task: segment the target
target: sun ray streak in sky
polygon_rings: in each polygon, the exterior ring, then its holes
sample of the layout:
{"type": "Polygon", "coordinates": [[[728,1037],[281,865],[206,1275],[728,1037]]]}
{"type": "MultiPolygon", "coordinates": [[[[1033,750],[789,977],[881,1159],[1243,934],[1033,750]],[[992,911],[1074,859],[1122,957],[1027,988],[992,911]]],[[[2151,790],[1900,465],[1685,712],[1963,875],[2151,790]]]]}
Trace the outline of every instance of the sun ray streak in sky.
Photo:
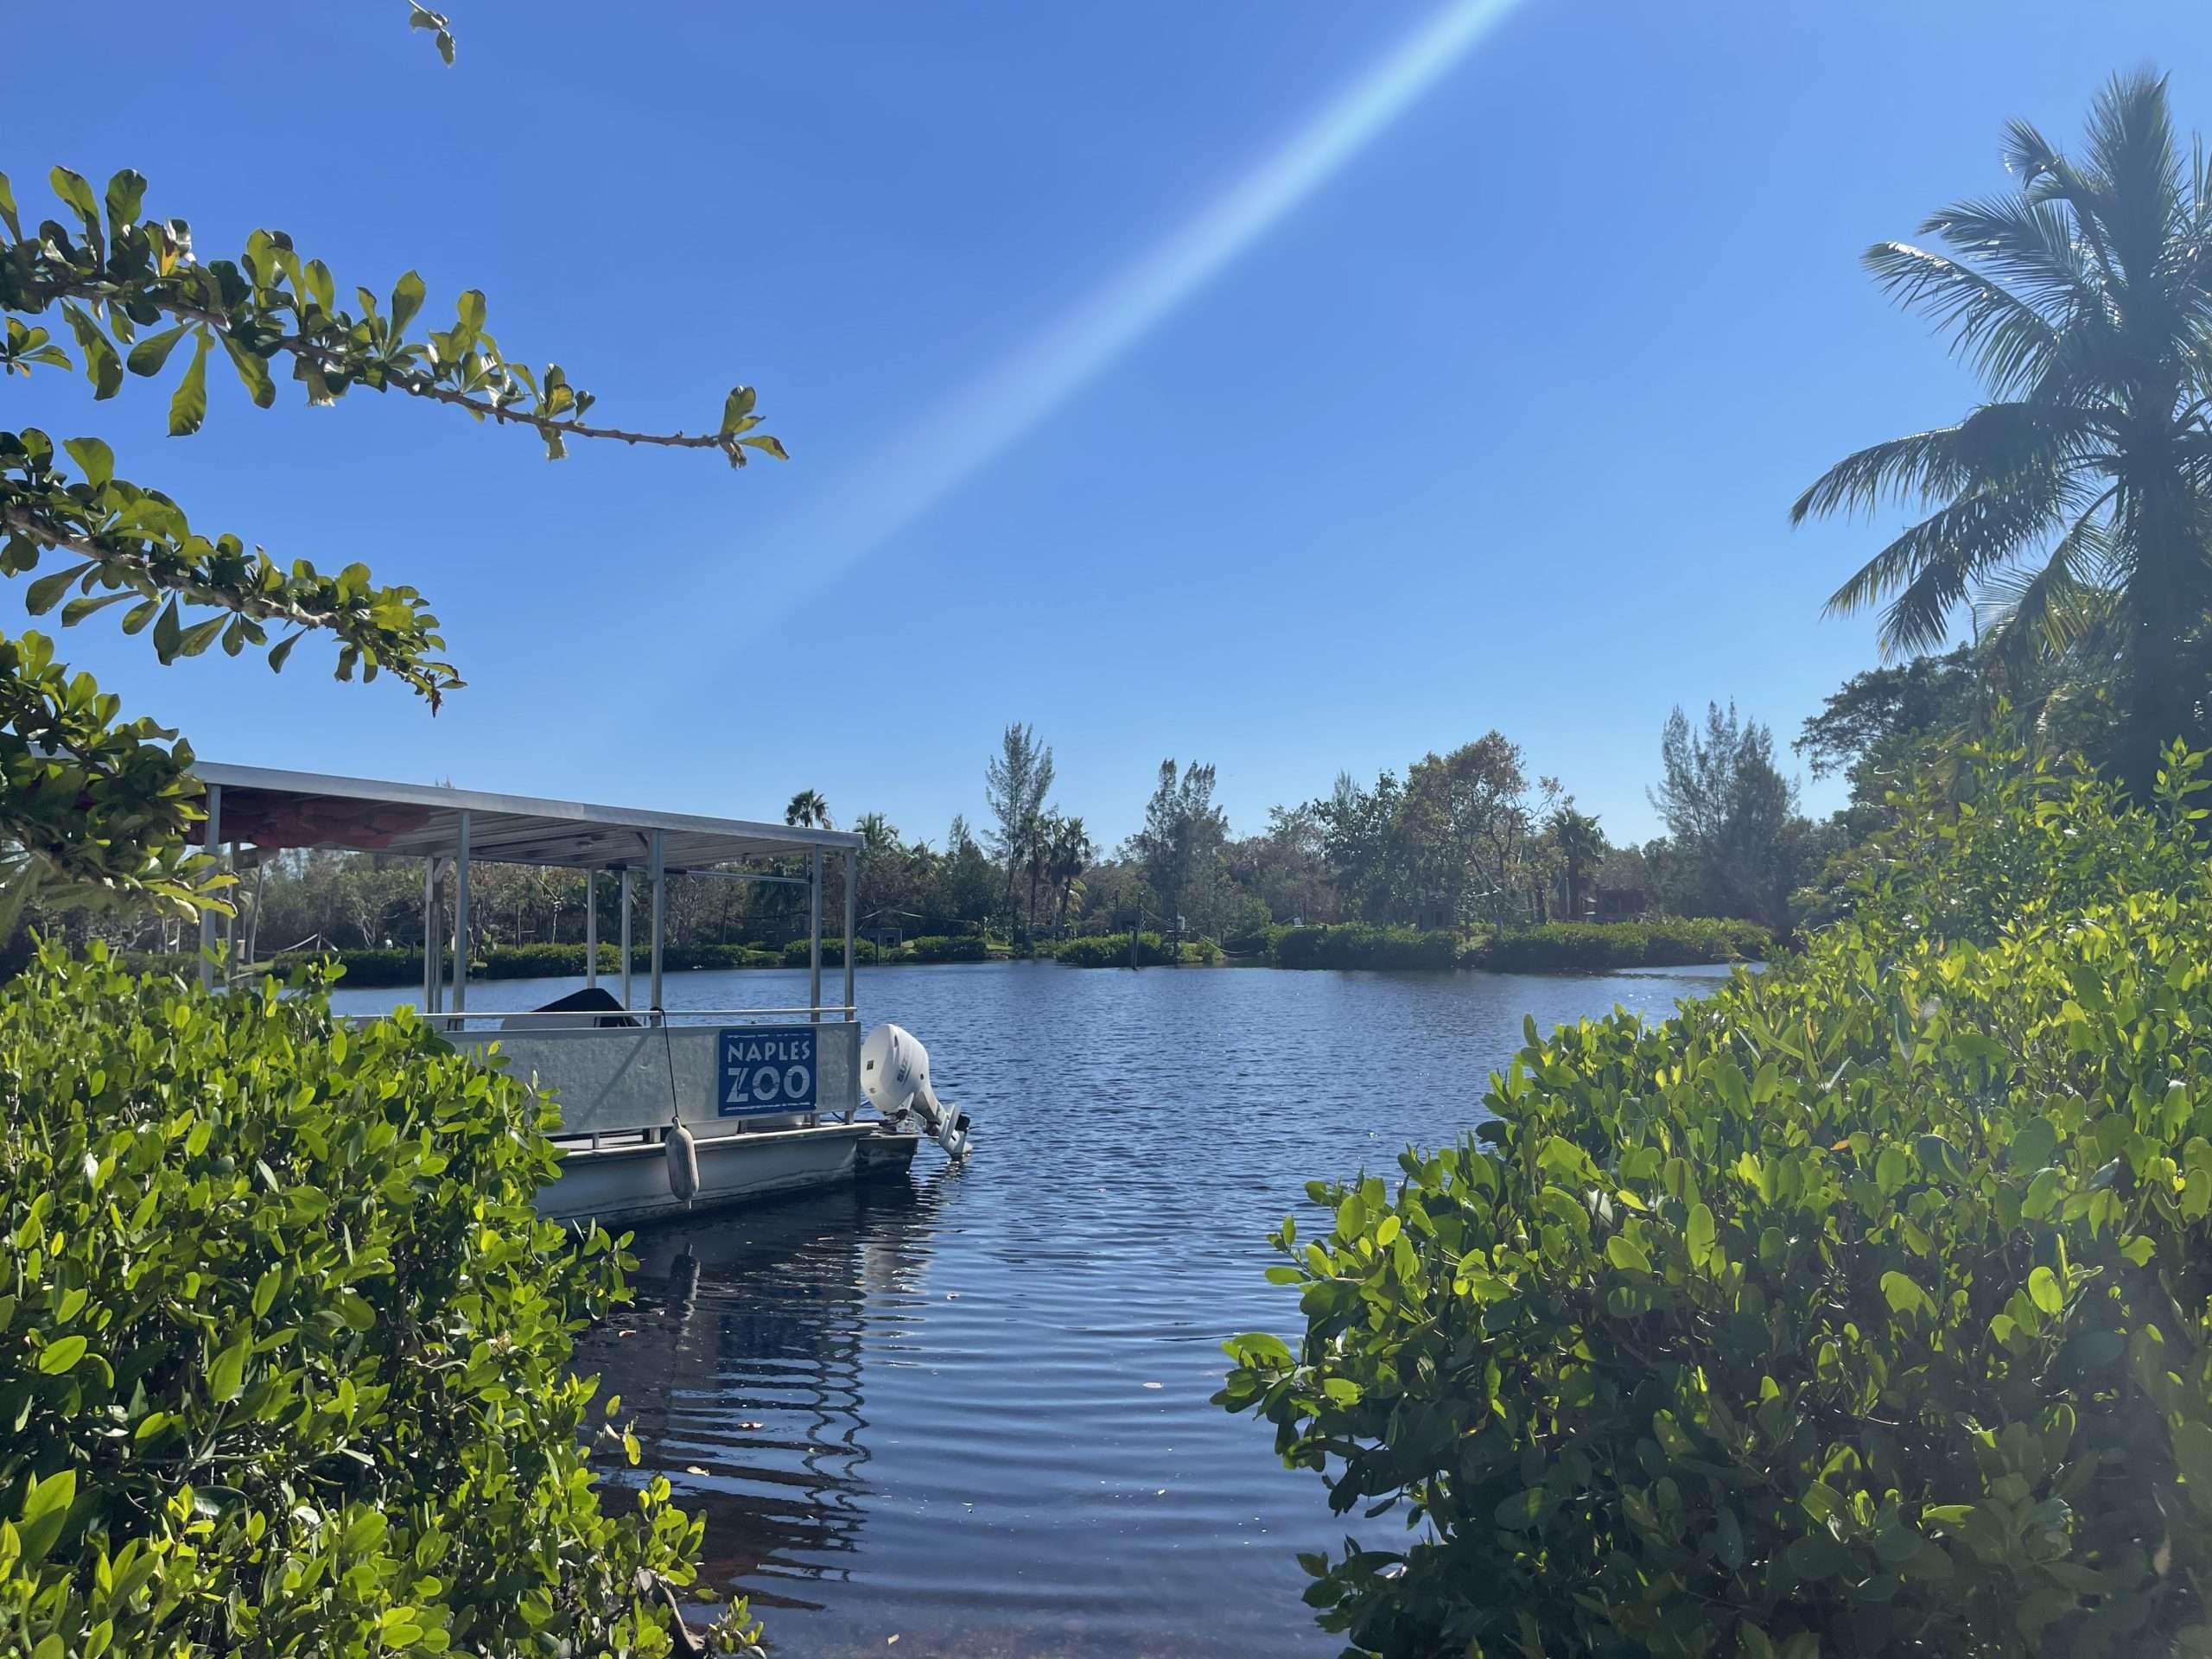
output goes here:
{"type": "Polygon", "coordinates": [[[798,513],[773,539],[794,557],[787,566],[811,592],[878,550],[1051,416],[1330,179],[1433,86],[1519,6],[1521,0],[1449,0],[1321,107],[1281,148],[1130,264],[1110,276],[1020,349],[933,407],[906,435],[835,483],[833,505],[798,513]]]}

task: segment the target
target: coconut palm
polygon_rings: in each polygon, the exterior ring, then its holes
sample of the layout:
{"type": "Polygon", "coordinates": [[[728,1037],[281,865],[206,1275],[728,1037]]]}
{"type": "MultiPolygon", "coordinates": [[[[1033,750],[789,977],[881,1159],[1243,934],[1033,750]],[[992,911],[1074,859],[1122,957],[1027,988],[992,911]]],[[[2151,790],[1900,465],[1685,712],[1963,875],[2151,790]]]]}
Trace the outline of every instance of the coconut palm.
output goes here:
{"type": "Polygon", "coordinates": [[[1957,423],[1878,443],[1837,463],[1796,502],[1792,521],[1913,499],[1935,509],[1877,553],[1827,602],[1832,613],[1885,603],[1880,635],[1886,651],[1939,647],[1962,603],[1993,601],[2000,632],[2013,646],[2105,664],[2116,674],[2123,717],[2120,771],[2139,789],[2153,779],[2160,746],[2201,722],[2191,658],[2212,594],[2206,546],[2212,469],[2208,326],[2212,324],[2212,172],[2201,145],[2182,160],[2160,77],[2117,77],[2094,102],[2080,157],[2066,155],[2024,122],[2007,127],[2003,152],[2018,189],[1945,207],[1923,226],[1949,253],[1888,241],[1872,247],[1864,260],[1885,290],[1941,325],[1983,381],[1988,399],[1957,423]]]}
{"type": "Polygon", "coordinates": [[[817,827],[827,829],[832,827],[830,813],[824,798],[817,790],[807,789],[794,794],[787,805],[785,816],[786,824],[795,827],[817,827]]]}
{"type": "Polygon", "coordinates": [[[898,849],[897,830],[880,812],[869,812],[855,820],[852,830],[861,837],[864,853],[878,855],[898,849]]]}
{"type": "Polygon", "coordinates": [[[1552,840],[1564,867],[1569,920],[1584,919],[1583,897],[1586,879],[1608,849],[1607,840],[1600,828],[1599,815],[1585,814],[1573,808],[1571,800],[1561,804],[1553,815],[1548,826],[1552,840]]]}
{"type": "Polygon", "coordinates": [[[1081,887],[1080,878],[1096,858],[1097,849],[1088,835],[1083,818],[1074,817],[1058,819],[1048,850],[1047,874],[1058,895],[1057,931],[1064,932],[1069,905],[1081,887]]]}

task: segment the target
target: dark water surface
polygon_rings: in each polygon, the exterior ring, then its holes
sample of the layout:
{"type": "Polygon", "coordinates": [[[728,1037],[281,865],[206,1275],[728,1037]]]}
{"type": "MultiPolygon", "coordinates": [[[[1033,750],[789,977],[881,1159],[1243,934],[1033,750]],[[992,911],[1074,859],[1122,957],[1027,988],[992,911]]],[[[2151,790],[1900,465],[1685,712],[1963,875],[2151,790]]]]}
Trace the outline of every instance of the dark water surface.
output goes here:
{"type": "MultiPolygon", "coordinates": [[[[1478,1122],[1484,1077],[1518,1047],[1524,1013],[1541,1027],[1622,1007],[1658,1017],[1712,981],[1709,969],[1586,977],[1213,970],[1085,970],[1014,963],[862,969],[859,996],[865,1023],[896,1020],[928,1045],[938,1091],[974,1116],[976,1154],[957,1171],[925,1144],[910,1179],[642,1231],[636,1308],[583,1339],[576,1363],[620,1394],[655,1468],[706,1521],[707,1583],[752,1597],[775,1649],[794,1656],[1332,1655],[1339,1645],[1313,1629],[1293,1554],[1341,1541],[1318,1478],[1279,1466],[1268,1426],[1209,1406],[1225,1362],[1218,1344],[1241,1330],[1296,1331],[1295,1291],[1266,1285],[1264,1233],[1286,1213],[1306,1214],[1307,1179],[1394,1170],[1402,1147],[1443,1142],[1478,1122]]],[[[804,1003],[805,976],[771,970],[671,976],[669,1006],[718,1008],[804,1003]]],[[[529,1007],[567,986],[517,981],[472,989],[485,1007],[529,1007]]],[[[357,1012],[391,1005],[396,992],[347,994],[357,1012]]]]}

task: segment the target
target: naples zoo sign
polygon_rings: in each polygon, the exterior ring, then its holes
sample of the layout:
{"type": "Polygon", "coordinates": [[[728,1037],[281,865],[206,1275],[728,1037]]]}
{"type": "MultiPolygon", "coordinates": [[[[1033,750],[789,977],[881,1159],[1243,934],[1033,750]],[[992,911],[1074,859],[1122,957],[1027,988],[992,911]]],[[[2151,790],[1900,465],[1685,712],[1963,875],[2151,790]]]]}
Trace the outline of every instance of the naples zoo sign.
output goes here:
{"type": "Polygon", "coordinates": [[[817,1034],[812,1027],[772,1027],[725,1028],[720,1034],[716,1099],[718,1114],[722,1117],[815,1111],[817,1096],[817,1034]]]}

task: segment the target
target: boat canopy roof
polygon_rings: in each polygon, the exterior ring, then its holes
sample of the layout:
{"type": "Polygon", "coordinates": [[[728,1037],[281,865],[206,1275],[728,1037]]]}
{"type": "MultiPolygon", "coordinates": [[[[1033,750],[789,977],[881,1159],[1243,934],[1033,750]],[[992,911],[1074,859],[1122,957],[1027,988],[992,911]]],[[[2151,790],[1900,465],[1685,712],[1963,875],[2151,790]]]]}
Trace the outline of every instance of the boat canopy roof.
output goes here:
{"type": "Polygon", "coordinates": [[[203,783],[220,787],[219,838],[263,849],[329,849],[429,858],[450,855],[460,847],[463,813],[467,813],[469,855],[487,861],[584,869],[649,868],[653,834],[662,836],[664,868],[670,872],[697,871],[744,860],[859,847],[861,837],[848,832],[467,791],[442,786],[371,780],[249,766],[194,762],[193,772],[203,783]]]}

